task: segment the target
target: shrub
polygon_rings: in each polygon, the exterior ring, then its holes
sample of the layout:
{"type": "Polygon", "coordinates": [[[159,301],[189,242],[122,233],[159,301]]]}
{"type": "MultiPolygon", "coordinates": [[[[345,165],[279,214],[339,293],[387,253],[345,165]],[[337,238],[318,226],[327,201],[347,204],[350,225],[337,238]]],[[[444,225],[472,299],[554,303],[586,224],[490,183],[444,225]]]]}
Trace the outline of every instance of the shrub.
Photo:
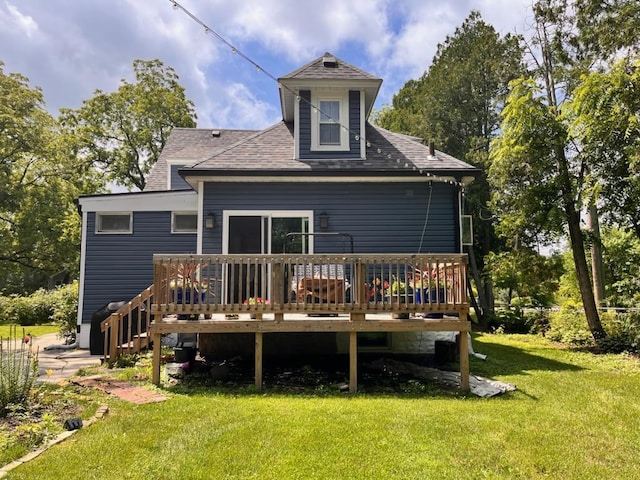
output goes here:
{"type": "Polygon", "coordinates": [[[567,304],[563,305],[559,311],[552,312],[550,316],[550,327],[547,332],[546,336],[552,340],[576,346],[592,346],[594,342],[586,321],[586,317],[581,306],[567,302],[567,304]]]}
{"type": "Polygon", "coordinates": [[[78,282],[74,280],[72,284],[62,286],[50,291],[41,289],[26,297],[14,295],[7,297],[0,297],[0,323],[7,324],[17,324],[23,326],[29,326],[49,323],[53,322],[59,325],[61,336],[74,335],[76,331],[76,327],[78,303],[78,282]]]}
{"type": "Polygon", "coordinates": [[[50,319],[60,326],[60,335],[64,337],[67,336],[74,336],[76,331],[78,304],[78,282],[74,281],[72,284],[66,285],[53,290],[50,295],[53,312],[50,319]]]}
{"type": "Polygon", "coordinates": [[[48,297],[48,293],[44,290],[38,290],[29,296],[25,297],[14,295],[9,297],[5,297],[2,303],[1,320],[3,324],[17,324],[23,326],[29,326],[49,323],[52,310],[48,297]]]}
{"type": "MultiPolygon", "coordinates": [[[[609,312],[601,312],[600,318],[607,336],[598,343],[597,347],[603,352],[610,353],[633,352],[640,352],[640,314],[628,312],[619,313],[609,312]]],[[[547,337],[553,340],[575,346],[596,346],[589,329],[582,306],[574,305],[562,306],[560,312],[555,312],[551,315],[550,326],[547,337]]]]}
{"type": "Polygon", "coordinates": [[[640,313],[634,312],[624,312],[615,314],[602,314],[603,327],[607,333],[607,337],[599,343],[599,347],[604,351],[611,353],[629,352],[634,353],[640,352],[640,313]]]}
{"type": "Polygon", "coordinates": [[[14,327],[9,339],[0,341],[0,416],[5,416],[11,407],[24,405],[28,398],[37,376],[37,354],[32,351],[31,344],[27,345],[23,342],[24,334],[18,339],[14,327]]]}
{"type": "Polygon", "coordinates": [[[538,334],[545,336],[548,331],[550,327],[550,310],[545,308],[538,308],[540,309],[530,310],[525,313],[525,323],[529,328],[529,333],[538,334]]]}
{"type": "Polygon", "coordinates": [[[513,309],[502,309],[496,310],[495,314],[489,319],[488,324],[491,330],[503,333],[518,333],[522,334],[529,333],[544,333],[548,328],[548,321],[547,314],[545,309],[530,310],[524,311],[518,308],[513,309]]]}

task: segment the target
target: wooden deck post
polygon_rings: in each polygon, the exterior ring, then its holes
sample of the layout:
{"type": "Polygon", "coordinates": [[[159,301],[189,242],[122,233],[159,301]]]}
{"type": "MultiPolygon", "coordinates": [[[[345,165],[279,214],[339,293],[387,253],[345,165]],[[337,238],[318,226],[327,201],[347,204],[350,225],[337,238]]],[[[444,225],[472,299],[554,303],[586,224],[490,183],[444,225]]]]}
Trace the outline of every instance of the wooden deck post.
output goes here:
{"type": "Polygon", "coordinates": [[[368,302],[368,283],[366,277],[366,265],[358,260],[355,265],[355,299],[357,305],[366,305],[368,302]]]}
{"type": "Polygon", "coordinates": [[[352,330],[349,334],[349,342],[350,364],[350,372],[349,389],[350,393],[356,393],[357,391],[357,332],[352,330]]]}
{"type": "Polygon", "coordinates": [[[114,313],[111,317],[110,324],[109,353],[108,351],[109,359],[109,364],[112,365],[119,356],[120,352],[118,348],[119,342],[120,332],[120,328],[122,324],[122,313],[114,313]]]}
{"type": "Polygon", "coordinates": [[[271,281],[272,295],[271,301],[272,305],[282,306],[285,301],[285,292],[286,292],[284,284],[284,271],[283,264],[279,262],[274,262],[272,265],[272,283],[271,281]]]}
{"type": "Polygon", "coordinates": [[[152,335],[153,347],[152,372],[152,382],[156,385],[160,385],[160,377],[161,343],[161,333],[155,333],[155,331],[152,335]]]}
{"type": "Polygon", "coordinates": [[[470,370],[469,365],[468,336],[468,332],[464,331],[459,331],[459,348],[461,383],[461,390],[466,392],[470,390],[469,380],[470,370]]]}
{"type": "Polygon", "coordinates": [[[255,385],[257,390],[262,390],[262,370],[263,348],[263,332],[256,332],[255,335],[255,385]]]}

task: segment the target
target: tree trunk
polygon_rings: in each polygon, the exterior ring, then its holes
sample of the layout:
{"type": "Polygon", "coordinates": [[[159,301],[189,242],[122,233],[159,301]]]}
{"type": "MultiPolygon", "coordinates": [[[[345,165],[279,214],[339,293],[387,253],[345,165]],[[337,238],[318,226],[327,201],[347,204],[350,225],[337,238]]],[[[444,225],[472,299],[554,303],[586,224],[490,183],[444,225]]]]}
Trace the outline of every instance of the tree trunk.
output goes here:
{"type": "Polygon", "coordinates": [[[467,251],[469,256],[469,260],[471,275],[476,285],[479,303],[479,309],[477,303],[474,301],[476,308],[476,313],[479,325],[483,330],[486,326],[487,321],[486,314],[489,311],[487,301],[483,286],[477,266],[473,246],[468,246],[467,251]]]}
{"type": "Polygon", "coordinates": [[[605,290],[603,271],[602,248],[602,242],[600,234],[598,211],[594,201],[589,206],[589,226],[592,234],[591,251],[591,261],[593,286],[595,301],[598,307],[602,306],[604,300],[605,290]]]}
{"type": "Polygon", "coordinates": [[[563,148],[559,145],[555,151],[558,162],[558,168],[563,192],[562,197],[569,230],[570,241],[580,292],[587,321],[591,334],[597,343],[606,336],[600,320],[592,288],[584,244],[584,236],[580,226],[580,216],[573,198],[567,160],[563,148]]]}

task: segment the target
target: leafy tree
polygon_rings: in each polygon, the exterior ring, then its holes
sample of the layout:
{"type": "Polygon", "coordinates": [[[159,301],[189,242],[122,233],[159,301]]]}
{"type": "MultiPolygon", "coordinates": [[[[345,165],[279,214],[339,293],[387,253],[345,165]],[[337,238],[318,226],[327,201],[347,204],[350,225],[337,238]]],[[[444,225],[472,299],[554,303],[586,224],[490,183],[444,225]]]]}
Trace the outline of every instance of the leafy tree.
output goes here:
{"type": "Polygon", "coordinates": [[[481,274],[476,265],[481,269],[484,255],[490,251],[501,247],[494,233],[493,214],[488,206],[489,189],[484,172],[489,143],[498,130],[500,121],[499,115],[507,90],[508,82],[522,74],[524,70],[522,49],[519,38],[508,34],[501,37],[491,25],[485,23],[477,11],[472,11],[460,27],[440,45],[429,69],[420,79],[407,82],[393,98],[393,106],[378,113],[377,122],[383,127],[433,140],[440,149],[459,158],[463,158],[482,169],[482,173],[471,185],[466,193],[466,210],[473,215],[476,229],[476,242],[474,248],[469,250],[474,277],[483,311],[491,310],[493,303],[491,287],[482,280],[490,277],[481,274]]]}
{"type": "Polygon", "coordinates": [[[585,238],[580,226],[580,212],[584,201],[585,175],[589,168],[589,158],[581,154],[569,137],[569,125],[561,112],[562,104],[572,98],[578,78],[584,67],[572,46],[574,37],[573,19],[568,15],[567,0],[540,0],[534,6],[536,29],[533,44],[539,48],[540,59],[533,57],[537,65],[533,78],[514,81],[502,115],[503,119],[500,136],[492,144],[489,176],[493,187],[493,204],[500,213],[500,230],[508,239],[517,239],[525,245],[532,245],[540,235],[550,238],[560,235],[567,229],[581,297],[588,325],[593,337],[598,341],[605,336],[596,306],[585,254],[585,238]]]}
{"type": "Polygon", "coordinates": [[[607,279],[607,300],[610,306],[637,307],[640,302],[640,240],[631,232],[616,228],[611,228],[606,230],[604,238],[604,268],[607,279]]]}
{"type": "Polygon", "coordinates": [[[575,0],[574,8],[576,12],[576,25],[579,32],[579,37],[578,41],[584,51],[601,59],[610,58],[627,54],[637,53],[640,46],[639,40],[640,36],[640,3],[636,0],[575,0]]]}
{"type": "Polygon", "coordinates": [[[149,61],[135,60],[133,66],[136,82],[130,83],[123,78],[117,91],[108,94],[97,89],[92,98],[84,101],[82,107],[77,110],[62,109],[61,122],[68,130],[68,135],[75,137],[76,152],[80,162],[88,162],[106,172],[106,180],[133,189],[144,189],[146,176],[159,156],[173,127],[196,127],[193,102],[186,98],[184,89],[178,82],[179,78],[172,68],[164,66],[158,59],[149,61]]]}
{"type": "Polygon", "coordinates": [[[553,305],[560,278],[563,272],[562,258],[557,255],[550,257],[546,257],[529,248],[523,248],[518,250],[502,252],[497,254],[491,253],[485,258],[488,271],[491,273],[495,287],[507,290],[507,297],[510,302],[514,295],[521,297],[527,297],[533,306],[546,307],[553,305]]]}
{"type": "Polygon", "coordinates": [[[46,284],[49,275],[64,270],[77,271],[77,261],[79,250],[80,220],[73,202],[84,187],[91,185],[91,172],[73,164],[64,153],[56,122],[45,109],[42,93],[39,88],[31,88],[27,78],[16,73],[5,74],[0,62],[0,171],[0,234],[0,291],[13,292],[30,291],[46,284]]]}
{"type": "MultiPolygon", "coordinates": [[[[603,260],[607,286],[606,291],[606,305],[614,307],[637,307],[640,301],[640,240],[636,238],[633,232],[614,227],[603,229],[603,260]]],[[[580,294],[574,268],[571,268],[571,257],[568,253],[565,257],[565,272],[561,279],[559,294],[563,303],[580,304],[580,294]]]]}
{"type": "Polygon", "coordinates": [[[640,57],[633,59],[623,59],[616,63],[610,70],[602,72],[592,72],[583,77],[583,81],[576,90],[573,101],[567,107],[565,112],[571,120],[571,135],[580,146],[581,154],[589,158],[591,185],[598,195],[601,210],[610,224],[629,227],[640,240],[640,181],[638,177],[640,173],[640,81],[640,57]]]}

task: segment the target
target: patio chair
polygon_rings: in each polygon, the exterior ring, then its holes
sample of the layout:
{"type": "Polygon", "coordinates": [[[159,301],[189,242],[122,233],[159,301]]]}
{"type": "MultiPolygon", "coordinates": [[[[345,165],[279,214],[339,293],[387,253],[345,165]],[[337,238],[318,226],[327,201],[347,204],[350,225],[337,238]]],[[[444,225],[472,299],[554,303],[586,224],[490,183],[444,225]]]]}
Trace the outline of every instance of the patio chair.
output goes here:
{"type": "Polygon", "coordinates": [[[294,266],[294,272],[291,283],[291,288],[297,302],[304,303],[349,303],[349,297],[348,293],[350,286],[348,280],[344,277],[344,264],[299,264],[294,266]]]}

